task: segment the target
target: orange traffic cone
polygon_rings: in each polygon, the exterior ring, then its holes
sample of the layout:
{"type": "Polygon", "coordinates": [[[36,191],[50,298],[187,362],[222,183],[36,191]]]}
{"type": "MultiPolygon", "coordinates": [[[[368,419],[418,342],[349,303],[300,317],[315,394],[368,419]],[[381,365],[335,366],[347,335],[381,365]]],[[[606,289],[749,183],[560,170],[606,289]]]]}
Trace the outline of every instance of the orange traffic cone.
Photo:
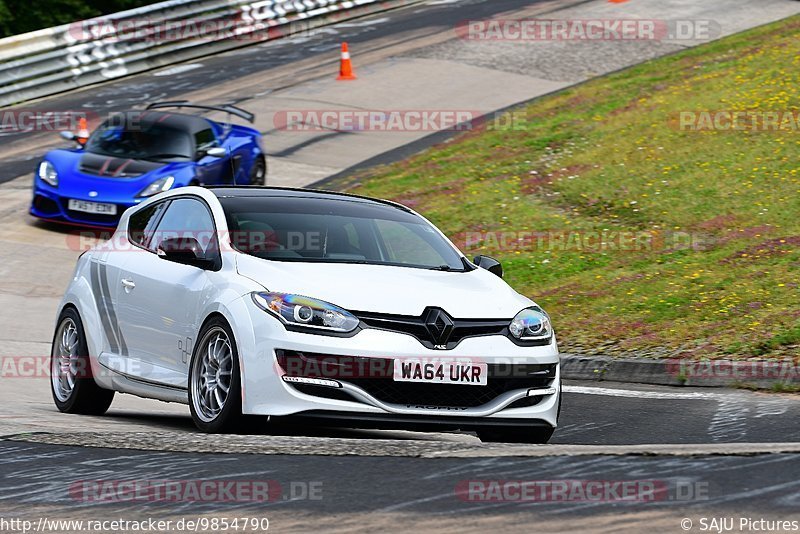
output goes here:
{"type": "Polygon", "coordinates": [[[84,145],[88,141],[89,133],[86,118],[82,117],[79,120],[78,131],[76,135],[76,140],[80,145],[84,145]]]}
{"type": "Polygon", "coordinates": [[[353,71],[351,60],[347,43],[343,42],[341,46],[341,50],[340,73],[336,80],[354,80],[358,78],[353,71]]]}

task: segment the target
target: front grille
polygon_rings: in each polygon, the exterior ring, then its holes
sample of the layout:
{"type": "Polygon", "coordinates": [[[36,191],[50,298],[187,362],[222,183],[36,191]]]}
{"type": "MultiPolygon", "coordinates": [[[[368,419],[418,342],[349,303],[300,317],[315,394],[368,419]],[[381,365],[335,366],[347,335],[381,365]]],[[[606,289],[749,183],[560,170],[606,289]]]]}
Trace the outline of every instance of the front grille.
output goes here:
{"type": "MultiPolygon", "coordinates": [[[[489,364],[487,386],[451,384],[439,384],[396,382],[392,379],[393,360],[345,356],[339,356],[278,350],[277,355],[279,364],[288,375],[333,379],[359,387],[379,401],[390,404],[453,407],[475,407],[483,405],[510,391],[550,386],[556,375],[556,364],[489,364]],[[364,362],[376,362],[369,366],[364,362]],[[338,360],[342,366],[334,365],[338,360]]],[[[307,394],[325,398],[358,401],[339,389],[306,384],[290,383],[295,389],[307,394]]],[[[514,407],[533,405],[541,399],[533,398],[524,404],[514,403],[514,407]]]]}
{"type": "Polygon", "coordinates": [[[353,312],[356,317],[360,319],[363,324],[370,328],[385,330],[407,334],[414,337],[427,348],[443,345],[448,349],[454,349],[464,338],[492,335],[506,335],[510,319],[469,320],[461,319],[452,319],[452,329],[444,342],[435,338],[441,330],[442,325],[434,325],[433,332],[426,324],[425,319],[430,309],[429,307],[420,317],[366,312],[353,312]]]}
{"type": "Polygon", "coordinates": [[[41,195],[36,195],[34,198],[34,207],[41,212],[47,215],[57,215],[59,212],[59,207],[57,203],[49,198],[41,195]]]}

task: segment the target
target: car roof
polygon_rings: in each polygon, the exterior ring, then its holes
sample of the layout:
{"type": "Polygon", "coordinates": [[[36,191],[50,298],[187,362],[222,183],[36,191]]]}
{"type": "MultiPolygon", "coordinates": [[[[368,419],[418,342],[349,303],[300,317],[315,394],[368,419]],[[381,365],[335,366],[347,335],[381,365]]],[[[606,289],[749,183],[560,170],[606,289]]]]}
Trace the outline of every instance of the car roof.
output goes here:
{"type": "Polygon", "coordinates": [[[382,206],[388,206],[408,212],[413,213],[411,209],[395,202],[346,193],[313,189],[281,187],[247,186],[205,186],[218,198],[244,198],[248,197],[281,198],[303,198],[308,199],[353,201],[382,206]]]}
{"type": "Polygon", "coordinates": [[[211,128],[211,120],[198,116],[180,113],[144,110],[139,110],[126,113],[126,126],[133,127],[135,121],[141,125],[148,126],[158,123],[168,127],[188,132],[193,134],[194,133],[211,128]]]}

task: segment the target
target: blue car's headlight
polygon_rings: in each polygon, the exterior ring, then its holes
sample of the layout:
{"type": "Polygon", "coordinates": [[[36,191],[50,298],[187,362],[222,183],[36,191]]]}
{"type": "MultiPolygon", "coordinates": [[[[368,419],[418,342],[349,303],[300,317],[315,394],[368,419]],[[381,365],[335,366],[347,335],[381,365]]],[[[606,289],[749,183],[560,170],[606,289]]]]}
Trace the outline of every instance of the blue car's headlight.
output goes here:
{"type": "Polygon", "coordinates": [[[58,174],[54,166],[51,162],[44,160],[39,165],[37,172],[38,177],[43,181],[54,187],[58,187],[58,174]]]}
{"type": "Polygon", "coordinates": [[[322,332],[326,331],[340,333],[346,333],[355,330],[359,324],[359,319],[347,311],[332,304],[307,297],[297,295],[273,292],[254,292],[251,297],[257,306],[280,319],[285,325],[306,328],[318,329],[322,332]]]}
{"type": "Polygon", "coordinates": [[[175,181],[174,176],[167,176],[154,181],[138,193],[137,197],[149,197],[161,192],[167,191],[171,188],[175,181]]]}
{"type": "Polygon", "coordinates": [[[523,341],[539,341],[549,339],[552,335],[552,329],[549,317],[544,311],[537,307],[531,307],[523,310],[516,315],[509,325],[509,331],[514,338],[523,341]]]}

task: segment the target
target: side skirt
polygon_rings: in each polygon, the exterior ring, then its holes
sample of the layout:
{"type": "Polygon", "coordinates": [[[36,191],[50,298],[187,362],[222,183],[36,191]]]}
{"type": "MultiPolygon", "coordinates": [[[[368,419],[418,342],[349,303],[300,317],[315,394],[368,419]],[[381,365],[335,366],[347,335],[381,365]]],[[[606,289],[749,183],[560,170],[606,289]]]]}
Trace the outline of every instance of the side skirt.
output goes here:
{"type": "Polygon", "coordinates": [[[149,399],[153,399],[168,402],[174,402],[188,405],[188,389],[156,383],[127,375],[103,366],[104,371],[110,375],[112,387],[115,391],[126,393],[149,399]]]}

